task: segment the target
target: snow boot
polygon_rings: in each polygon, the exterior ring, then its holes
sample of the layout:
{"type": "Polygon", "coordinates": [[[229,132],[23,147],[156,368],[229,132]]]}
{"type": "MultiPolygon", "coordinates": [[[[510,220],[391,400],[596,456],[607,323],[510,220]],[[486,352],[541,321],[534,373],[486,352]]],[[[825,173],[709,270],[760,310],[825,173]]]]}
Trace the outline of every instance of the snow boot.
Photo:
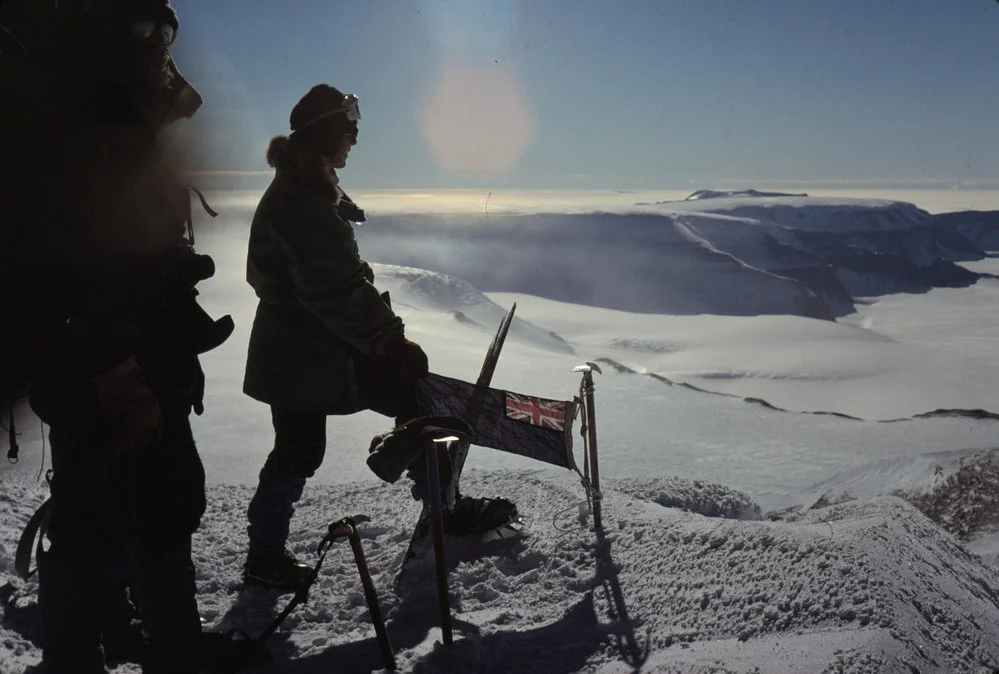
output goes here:
{"type": "Polygon", "coordinates": [[[444,528],[446,534],[456,536],[480,535],[493,530],[519,522],[519,517],[516,505],[512,502],[503,498],[478,498],[459,496],[456,501],[454,507],[444,512],[444,528]]]}
{"type": "Polygon", "coordinates": [[[298,561],[294,554],[282,547],[273,549],[251,546],[244,568],[243,579],[246,584],[265,586],[273,589],[290,590],[296,590],[305,585],[310,581],[313,568],[298,561]]]}

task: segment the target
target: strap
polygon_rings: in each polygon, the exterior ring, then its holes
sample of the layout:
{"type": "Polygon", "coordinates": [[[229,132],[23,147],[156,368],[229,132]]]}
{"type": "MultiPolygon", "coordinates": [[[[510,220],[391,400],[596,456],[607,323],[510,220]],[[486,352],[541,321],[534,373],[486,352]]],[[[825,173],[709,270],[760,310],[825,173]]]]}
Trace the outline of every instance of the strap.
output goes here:
{"type": "Polygon", "coordinates": [[[350,517],[346,517],[329,525],[327,534],[317,547],[318,560],[314,566],[310,577],[307,583],[296,589],[295,594],[283,610],[254,641],[262,644],[271,636],[298,605],[307,601],[309,592],[318,576],[320,568],[333,543],[339,538],[348,537],[354,534],[358,523],[368,521],[368,517],[364,515],[357,515],[350,517]]]}
{"type": "MultiPolygon", "coordinates": [[[[184,186],[195,193],[199,198],[201,204],[206,213],[213,218],[219,214],[209,206],[205,197],[200,190],[190,184],[184,186]]],[[[195,242],[193,222],[193,216],[190,209],[188,208],[187,224],[189,244],[194,247],[195,242]]]]}
{"type": "Polygon", "coordinates": [[[31,550],[37,538],[35,549],[36,559],[43,551],[43,541],[50,522],[52,510],[51,498],[47,498],[35,512],[29,520],[20,538],[16,549],[15,560],[15,571],[19,577],[26,580],[38,569],[30,570],[31,550]]]}
{"type": "Polygon", "coordinates": [[[11,402],[9,409],[9,428],[6,428],[9,436],[9,447],[7,455],[8,461],[12,464],[16,464],[19,459],[19,447],[17,443],[17,434],[15,425],[14,402],[11,402]]]}
{"type": "Polygon", "coordinates": [[[202,192],[192,185],[187,183],[186,187],[192,191],[198,196],[200,201],[203,208],[209,216],[215,218],[218,214],[218,212],[214,210],[209,206],[205,197],[202,192]]]}

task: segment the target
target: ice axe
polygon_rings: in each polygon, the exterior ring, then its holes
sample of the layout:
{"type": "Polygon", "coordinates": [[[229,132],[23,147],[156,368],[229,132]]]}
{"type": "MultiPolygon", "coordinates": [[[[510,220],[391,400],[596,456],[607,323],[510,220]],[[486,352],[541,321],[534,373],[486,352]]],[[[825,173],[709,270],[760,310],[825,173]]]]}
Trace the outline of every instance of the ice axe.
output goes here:
{"type": "Polygon", "coordinates": [[[387,670],[396,671],[396,663],[370,571],[367,565],[357,526],[370,519],[364,515],[354,515],[332,522],[328,527],[327,533],[317,547],[319,558],[314,566],[306,583],[297,589],[293,598],[281,613],[254,641],[258,642],[262,648],[265,641],[271,636],[298,605],[308,600],[308,593],[318,576],[320,568],[329,550],[336,541],[344,538],[348,539],[352,549],[384,664],[387,670]]]}
{"type": "Polygon", "coordinates": [[[598,458],[594,390],[592,372],[603,373],[596,363],[587,361],[584,365],[576,366],[573,371],[582,373],[582,378],[580,386],[580,397],[583,402],[585,416],[582,431],[586,448],[584,454],[584,478],[587,483],[588,496],[592,491],[592,498],[594,529],[599,532],[602,528],[602,516],[598,458]]]}

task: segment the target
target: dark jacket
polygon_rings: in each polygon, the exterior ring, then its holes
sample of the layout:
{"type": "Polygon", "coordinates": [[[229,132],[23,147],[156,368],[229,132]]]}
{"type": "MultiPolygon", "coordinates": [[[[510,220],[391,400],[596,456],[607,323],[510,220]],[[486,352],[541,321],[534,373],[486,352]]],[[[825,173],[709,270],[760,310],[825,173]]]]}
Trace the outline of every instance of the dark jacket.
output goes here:
{"type": "Polygon", "coordinates": [[[251,333],[243,389],[247,395],[273,406],[301,412],[341,414],[359,411],[353,363],[355,358],[377,356],[386,342],[403,337],[404,325],[368,280],[347,213],[354,208],[337,185],[335,175],[323,167],[318,158],[299,147],[295,141],[281,135],[270,142],[267,161],[276,168],[276,176],[262,198],[252,221],[247,263],[247,282],[255,289],[259,302],[251,333]]]}
{"type": "Polygon", "coordinates": [[[163,390],[179,387],[187,390],[198,374],[195,354],[183,351],[176,340],[172,309],[190,294],[190,286],[176,280],[178,261],[189,248],[185,236],[190,213],[188,192],[163,158],[154,129],[122,86],[100,81],[89,99],[79,100],[42,139],[29,134],[40,149],[27,158],[19,182],[25,194],[9,200],[16,215],[4,232],[15,241],[3,254],[14,256],[14,264],[2,266],[12,282],[3,288],[13,299],[11,312],[24,328],[16,331],[32,341],[16,350],[22,363],[34,358],[21,379],[33,380],[35,409],[50,425],[68,420],[85,407],[69,391],[85,394],[90,378],[136,355],[148,378],[162,380],[163,390]]]}

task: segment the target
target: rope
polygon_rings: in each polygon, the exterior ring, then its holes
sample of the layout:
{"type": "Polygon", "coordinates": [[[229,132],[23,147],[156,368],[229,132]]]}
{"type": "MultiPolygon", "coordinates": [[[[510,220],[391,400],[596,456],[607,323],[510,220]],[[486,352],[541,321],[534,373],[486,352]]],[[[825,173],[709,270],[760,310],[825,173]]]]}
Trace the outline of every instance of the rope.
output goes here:
{"type": "Polygon", "coordinates": [[[40,480],[43,474],[45,465],[46,445],[46,439],[44,429],[44,422],[40,422],[40,428],[42,443],[42,451],[41,462],[38,474],[36,476],[36,481],[40,480]]]}
{"type": "Polygon", "coordinates": [[[7,26],[0,22],[0,29],[14,41],[20,48],[25,55],[29,53],[22,42],[18,39],[16,35],[7,28],[7,26]]]}
{"type": "Polygon", "coordinates": [[[555,530],[560,533],[564,533],[570,531],[570,526],[563,526],[559,524],[559,520],[565,516],[565,514],[570,512],[573,510],[578,510],[580,506],[588,503],[585,500],[576,502],[564,509],[556,512],[552,517],[552,525],[555,530]]]}

